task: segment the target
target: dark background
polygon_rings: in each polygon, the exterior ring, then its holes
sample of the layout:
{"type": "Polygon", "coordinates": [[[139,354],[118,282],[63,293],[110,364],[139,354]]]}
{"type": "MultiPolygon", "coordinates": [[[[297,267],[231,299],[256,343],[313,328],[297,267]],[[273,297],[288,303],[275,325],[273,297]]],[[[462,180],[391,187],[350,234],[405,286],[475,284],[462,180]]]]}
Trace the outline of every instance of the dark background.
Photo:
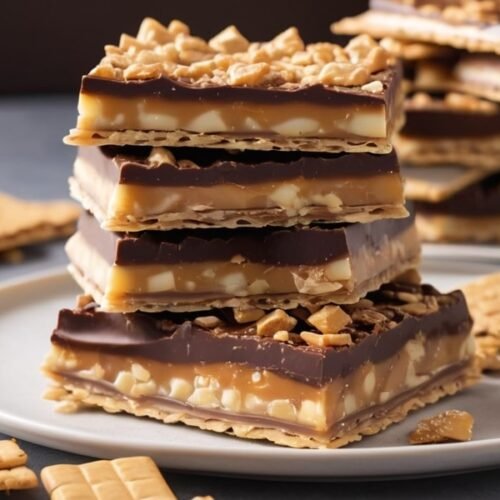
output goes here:
{"type": "Polygon", "coordinates": [[[81,75],[89,71],[102,57],[104,44],[117,44],[121,33],[136,34],[141,20],[149,15],[166,24],[175,17],[190,25],[193,34],[209,38],[230,24],[235,24],[249,40],[267,40],[292,25],[297,26],[306,42],[322,41],[334,39],[329,29],[331,22],[347,15],[353,15],[366,9],[368,0],[213,0],[207,1],[163,0],[3,0],[1,12],[0,47],[0,93],[53,92],[77,92],[81,75]]]}

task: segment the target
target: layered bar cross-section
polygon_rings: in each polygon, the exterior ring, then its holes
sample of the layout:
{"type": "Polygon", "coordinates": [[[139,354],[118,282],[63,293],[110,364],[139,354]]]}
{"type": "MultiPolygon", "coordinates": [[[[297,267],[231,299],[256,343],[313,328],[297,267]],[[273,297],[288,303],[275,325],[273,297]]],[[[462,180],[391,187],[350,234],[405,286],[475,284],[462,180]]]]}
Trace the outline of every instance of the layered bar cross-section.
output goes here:
{"type": "Polygon", "coordinates": [[[369,291],[405,272],[418,266],[420,249],[413,218],[389,219],[363,224],[300,226],[289,228],[257,228],[180,230],[133,233],[114,233],[103,230],[91,215],[85,213],[80,220],[78,232],[68,241],[66,249],[71,262],[70,271],[86,293],[93,296],[104,309],[118,312],[172,310],[176,311],[206,309],[212,307],[278,307],[291,308],[301,304],[318,304],[328,302],[355,302],[369,291]]]}
{"type": "Polygon", "coordinates": [[[76,310],[62,310],[52,337],[52,348],[43,370],[56,384],[46,396],[72,405],[97,406],[114,413],[122,411],[171,423],[181,422],[207,430],[230,433],[242,438],[263,439],[293,447],[338,447],[379,431],[405,417],[407,413],[472,384],[477,378],[470,318],[462,292],[441,294],[428,285],[388,284],[355,304],[342,306],[328,305],[312,313],[301,307],[287,311],[275,310],[264,316],[242,316],[241,311],[229,309],[213,310],[206,315],[198,313],[139,313],[123,314],[99,312],[92,303],[76,310]]]}
{"type": "Polygon", "coordinates": [[[406,120],[404,127],[394,140],[401,161],[421,165],[446,164],[461,165],[495,171],[499,166],[500,144],[500,107],[498,103],[459,93],[451,93],[435,96],[420,92],[407,99],[405,104],[406,120]]]}
{"type": "Polygon", "coordinates": [[[65,142],[75,145],[100,145],[104,144],[211,147],[233,149],[371,152],[386,153],[391,150],[390,135],[401,124],[402,98],[400,87],[400,72],[391,55],[367,36],[355,38],[344,48],[330,43],[304,44],[296,28],[290,28],[269,42],[250,43],[233,25],[208,41],[191,35],[188,27],[176,20],[166,27],[151,19],[145,19],[136,38],[123,35],[118,46],[106,45],[106,55],[99,65],[82,79],[77,127],[70,132],[65,142]]]}
{"type": "Polygon", "coordinates": [[[351,154],[246,151],[242,152],[195,148],[177,148],[121,147],[108,146],[103,148],[81,147],[75,163],[74,175],[70,182],[73,196],[95,215],[105,229],[117,231],[160,230],[179,228],[262,226],[287,226],[325,221],[332,222],[369,222],[377,219],[403,217],[408,214],[404,206],[403,185],[395,152],[379,155],[365,153],[351,154]]]}

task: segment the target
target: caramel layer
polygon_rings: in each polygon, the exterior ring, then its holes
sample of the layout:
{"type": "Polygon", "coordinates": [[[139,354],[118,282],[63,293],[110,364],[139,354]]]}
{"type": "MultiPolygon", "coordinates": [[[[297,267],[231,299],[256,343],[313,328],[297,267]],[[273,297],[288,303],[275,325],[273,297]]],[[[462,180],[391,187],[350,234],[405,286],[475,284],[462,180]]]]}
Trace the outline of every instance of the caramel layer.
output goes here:
{"type": "Polygon", "coordinates": [[[138,406],[180,409],[197,415],[197,410],[208,410],[218,418],[239,421],[258,417],[260,425],[298,432],[303,434],[330,438],[334,434],[340,435],[348,429],[341,423],[358,415],[362,417],[372,406],[389,405],[407,392],[430,383],[442,373],[470,360],[474,351],[474,343],[468,332],[459,335],[443,335],[427,338],[422,333],[410,341],[395,355],[378,363],[364,362],[358,368],[319,387],[288,378],[268,370],[262,370],[244,363],[184,364],[163,363],[139,357],[124,357],[92,351],[86,351],[54,344],[44,366],[47,375],[57,380],[82,383],[89,392],[100,394],[109,394],[114,398],[133,399],[138,406]]]}
{"type": "Polygon", "coordinates": [[[384,103],[353,103],[343,106],[327,106],[311,103],[291,102],[280,104],[258,103],[241,101],[213,102],[206,100],[197,102],[170,100],[165,97],[158,99],[152,96],[146,97],[123,97],[95,94],[80,94],[78,126],[78,130],[145,130],[168,131],[183,130],[196,133],[220,133],[243,136],[253,136],[266,134],[295,137],[310,137],[352,139],[386,138],[390,132],[384,103]]]}

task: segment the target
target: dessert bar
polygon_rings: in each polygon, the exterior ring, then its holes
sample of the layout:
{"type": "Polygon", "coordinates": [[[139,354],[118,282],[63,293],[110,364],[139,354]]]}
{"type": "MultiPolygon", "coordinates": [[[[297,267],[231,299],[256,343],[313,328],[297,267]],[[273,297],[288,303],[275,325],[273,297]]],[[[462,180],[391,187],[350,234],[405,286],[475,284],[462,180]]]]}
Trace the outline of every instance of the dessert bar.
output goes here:
{"type": "Polygon", "coordinates": [[[342,446],[367,434],[373,434],[404,418],[407,413],[472,384],[478,379],[474,360],[474,342],[470,332],[472,324],[462,292],[441,294],[429,285],[391,284],[383,286],[355,304],[340,306],[330,304],[312,312],[302,307],[285,311],[277,309],[259,317],[233,309],[212,310],[205,315],[198,313],[145,313],[117,314],[98,311],[95,304],[82,301],[80,309],[60,311],[58,324],[52,335],[52,349],[45,362],[44,371],[55,382],[47,397],[63,402],[71,401],[74,406],[98,406],[112,413],[122,411],[171,423],[179,422],[209,430],[230,433],[242,438],[265,439],[285,446],[318,448],[342,446]]]}
{"type": "Polygon", "coordinates": [[[365,224],[299,226],[285,229],[275,228],[200,229],[194,232],[189,230],[153,231],[138,233],[115,233],[104,231],[90,214],[84,214],[80,219],[78,232],[68,241],[66,249],[71,263],[70,271],[81,287],[107,311],[193,310],[214,307],[294,307],[299,304],[316,304],[328,302],[355,302],[367,292],[419,265],[420,247],[413,218],[383,220],[365,224]]]}
{"type": "Polygon", "coordinates": [[[95,215],[104,229],[117,231],[160,230],[179,228],[262,226],[271,225],[288,226],[316,221],[341,222],[369,222],[376,219],[403,217],[408,214],[404,206],[403,185],[395,152],[386,155],[276,152],[208,150],[199,148],[163,148],[106,146],[80,148],[70,185],[73,196],[95,215]]]}
{"type": "Polygon", "coordinates": [[[416,219],[417,227],[422,238],[428,241],[466,241],[487,242],[500,241],[500,172],[497,172],[474,183],[440,201],[435,202],[421,201],[415,201],[414,205],[417,213],[416,219]]]}
{"type": "Polygon", "coordinates": [[[335,33],[352,35],[360,33],[367,33],[376,38],[391,37],[396,39],[439,44],[473,52],[491,52],[500,54],[500,32],[498,28],[500,21],[500,4],[494,0],[370,0],[370,10],[355,17],[349,17],[333,24],[332,28],[335,33]]]}
{"type": "Polygon", "coordinates": [[[500,108],[497,103],[458,93],[451,93],[441,96],[433,96],[420,92],[405,100],[406,122],[400,134],[393,140],[401,161],[421,165],[446,164],[464,165],[474,168],[496,170],[499,166],[500,144],[500,108]]]}
{"type": "Polygon", "coordinates": [[[106,45],[106,57],[82,80],[77,126],[66,139],[66,143],[76,145],[118,145],[191,146],[241,149],[387,153],[391,150],[390,135],[399,125],[402,96],[400,90],[400,69],[390,54],[367,36],[356,37],[345,48],[329,43],[305,45],[296,28],[289,28],[269,42],[251,43],[232,25],[208,41],[191,35],[188,27],[176,20],[166,27],[151,19],[145,19],[136,38],[123,34],[118,46],[106,45]]]}

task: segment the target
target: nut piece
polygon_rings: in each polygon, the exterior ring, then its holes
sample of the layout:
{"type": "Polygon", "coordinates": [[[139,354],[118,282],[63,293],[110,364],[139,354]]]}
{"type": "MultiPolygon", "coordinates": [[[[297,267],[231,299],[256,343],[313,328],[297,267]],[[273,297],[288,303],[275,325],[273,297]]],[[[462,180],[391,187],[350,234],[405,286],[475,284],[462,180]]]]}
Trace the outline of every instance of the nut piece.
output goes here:
{"type": "Polygon", "coordinates": [[[300,337],[310,346],[320,347],[337,346],[352,345],[352,339],[351,335],[347,333],[337,334],[319,334],[312,332],[304,331],[300,333],[300,337]]]}
{"type": "Polygon", "coordinates": [[[240,324],[253,322],[258,320],[265,315],[264,311],[260,309],[254,308],[247,309],[235,308],[233,311],[235,321],[240,324]]]}
{"type": "Polygon", "coordinates": [[[421,420],[418,424],[416,429],[409,435],[409,444],[419,444],[440,443],[452,441],[471,441],[474,419],[468,412],[456,410],[448,410],[428,419],[421,420]]]}
{"type": "Polygon", "coordinates": [[[255,86],[262,82],[265,76],[269,73],[270,69],[269,65],[265,63],[243,64],[245,63],[235,63],[228,68],[228,83],[231,85],[242,85],[255,86]]]}
{"type": "Polygon", "coordinates": [[[277,309],[258,320],[256,324],[256,331],[258,336],[273,336],[277,332],[281,330],[289,331],[295,327],[297,320],[289,315],[281,309],[277,309]]]}
{"type": "Polygon", "coordinates": [[[131,367],[131,370],[132,374],[137,381],[142,382],[147,382],[150,380],[151,376],[150,372],[140,364],[138,363],[133,363],[131,367]]]}
{"type": "Polygon", "coordinates": [[[379,93],[383,91],[383,85],[381,81],[377,80],[376,80],[366,84],[361,87],[361,90],[373,93],[379,93]]]}
{"type": "Polygon", "coordinates": [[[342,310],[339,306],[331,305],[327,305],[307,318],[308,323],[317,328],[322,334],[332,334],[336,333],[352,322],[351,317],[342,310]]]}
{"type": "Polygon", "coordinates": [[[273,334],[273,339],[279,341],[286,342],[290,340],[290,336],[288,331],[282,330],[281,330],[273,334]]]}
{"type": "Polygon", "coordinates": [[[282,420],[291,421],[295,421],[297,418],[297,411],[295,407],[291,401],[287,399],[277,399],[270,402],[267,406],[267,412],[269,416],[282,420]]]}
{"type": "Polygon", "coordinates": [[[209,315],[211,316],[202,316],[195,318],[193,322],[195,325],[200,326],[204,328],[213,328],[221,324],[222,323],[221,321],[218,317],[209,315]]]}
{"type": "Polygon", "coordinates": [[[249,46],[249,42],[238,30],[234,25],[230,25],[209,41],[209,46],[216,51],[227,54],[232,54],[238,52],[243,52],[247,50],[249,46]]]}

